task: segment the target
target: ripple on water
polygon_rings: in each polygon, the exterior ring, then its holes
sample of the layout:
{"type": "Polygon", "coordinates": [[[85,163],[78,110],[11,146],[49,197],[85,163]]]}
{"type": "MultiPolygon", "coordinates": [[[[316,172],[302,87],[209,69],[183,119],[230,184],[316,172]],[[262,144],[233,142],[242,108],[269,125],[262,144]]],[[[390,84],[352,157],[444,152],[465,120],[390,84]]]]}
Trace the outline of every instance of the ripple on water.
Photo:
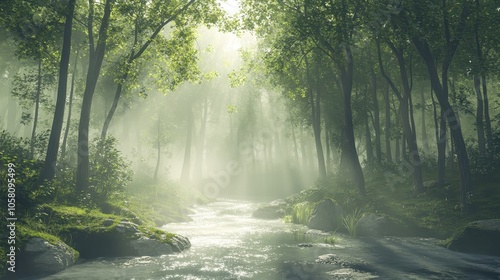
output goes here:
{"type": "Polygon", "coordinates": [[[436,246],[436,240],[403,238],[362,239],[338,238],[335,245],[321,243],[326,235],[311,231],[301,225],[285,224],[279,220],[261,220],[252,218],[251,213],[259,204],[227,200],[197,207],[192,217],[192,222],[169,224],[162,229],[187,236],[193,245],[189,250],[177,254],[153,257],[102,259],[81,263],[55,275],[44,278],[44,280],[111,280],[160,280],[164,279],[187,280],[263,280],[296,279],[320,280],[327,279],[372,279],[378,277],[385,279],[500,279],[500,258],[461,254],[436,246]],[[314,262],[320,256],[333,253],[337,256],[330,262],[318,263],[314,262]],[[312,247],[300,248],[297,243],[311,243],[312,247]]]}

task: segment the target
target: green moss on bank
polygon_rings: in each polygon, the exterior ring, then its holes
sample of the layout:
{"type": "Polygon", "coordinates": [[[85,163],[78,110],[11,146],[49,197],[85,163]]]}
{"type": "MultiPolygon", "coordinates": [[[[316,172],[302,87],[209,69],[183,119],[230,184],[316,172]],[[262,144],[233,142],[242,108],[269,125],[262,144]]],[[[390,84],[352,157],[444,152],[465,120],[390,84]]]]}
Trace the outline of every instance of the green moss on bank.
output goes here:
{"type": "MultiPolygon", "coordinates": [[[[497,218],[500,211],[500,189],[497,182],[500,181],[500,175],[486,176],[474,179],[473,211],[467,215],[462,214],[460,210],[460,184],[457,172],[447,171],[448,186],[428,188],[424,193],[416,194],[412,189],[411,177],[394,184],[389,184],[383,171],[365,171],[366,189],[367,195],[363,197],[359,195],[356,189],[347,179],[330,176],[317,182],[317,187],[305,190],[286,199],[288,204],[286,221],[298,223],[303,223],[310,206],[324,199],[330,199],[343,208],[343,213],[349,213],[357,209],[388,216],[390,220],[403,226],[401,236],[417,236],[434,237],[445,239],[460,231],[464,226],[473,221],[477,220],[497,218]]],[[[431,180],[435,176],[430,173],[423,180],[431,180]]]]}

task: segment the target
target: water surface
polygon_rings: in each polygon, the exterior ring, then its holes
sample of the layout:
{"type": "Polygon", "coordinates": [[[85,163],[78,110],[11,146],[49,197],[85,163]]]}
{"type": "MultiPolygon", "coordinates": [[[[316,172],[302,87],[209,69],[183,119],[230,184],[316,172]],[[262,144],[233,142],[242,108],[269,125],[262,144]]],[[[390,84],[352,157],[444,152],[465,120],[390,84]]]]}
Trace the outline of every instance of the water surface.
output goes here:
{"type": "Polygon", "coordinates": [[[169,224],[162,229],[187,236],[193,245],[189,250],[177,254],[154,257],[99,259],[83,262],[61,272],[43,279],[47,280],[66,279],[84,280],[117,279],[137,280],[142,279],[222,280],[229,279],[260,279],[264,280],[283,279],[301,280],[306,279],[479,279],[500,279],[500,258],[487,256],[457,253],[438,246],[438,240],[418,238],[402,238],[390,237],[374,239],[353,239],[339,235],[334,246],[324,243],[324,236],[307,233],[308,229],[301,225],[286,224],[279,220],[263,220],[251,218],[251,213],[258,207],[257,203],[235,200],[221,200],[207,205],[196,207],[192,222],[169,224]],[[312,247],[298,247],[305,242],[312,247]]]}

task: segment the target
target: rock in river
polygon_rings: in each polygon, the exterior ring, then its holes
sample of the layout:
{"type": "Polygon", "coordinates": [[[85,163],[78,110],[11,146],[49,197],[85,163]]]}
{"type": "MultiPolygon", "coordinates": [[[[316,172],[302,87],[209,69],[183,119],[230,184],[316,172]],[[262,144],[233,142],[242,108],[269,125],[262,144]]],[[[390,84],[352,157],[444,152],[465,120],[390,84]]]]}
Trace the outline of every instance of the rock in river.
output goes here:
{"type": "Polygon", "coordinates": [[[482,254],[500,256],[500,219],[492,219],[488,220],[481,220],[470,223],[459,233],[454,236],[449,244],[448,248],[457,251],[468,253],[482,254]]]}
{"type": "Polygon", "coordinates": [[[254,212],[253,211],[252,217],[256,218],[265,219],[278,219],[282,218],[285,214],[286,202],[283,200],[275,200],[270,203],[259,208],[254,212]]]}
{"type": "Polygon", "coordinates": [[[335,204],[329,199],[325,199],[316,206],[308,222],[307,226],[312,229],[316,229],[324,231],[333,231],[337,229],[337,228],[341,226],[341,208],[335,204]]]}
{"type": "Polygon", "coordinates": [[[78,253],[63,242],[58,242],[53,244],[42,238],[35,237],[28,240],[22,252],[23,259],[20,263],[29,268],[29,273],[36,275],[46,275],[58,272],[74,264],[78,257],[78,253]]]}

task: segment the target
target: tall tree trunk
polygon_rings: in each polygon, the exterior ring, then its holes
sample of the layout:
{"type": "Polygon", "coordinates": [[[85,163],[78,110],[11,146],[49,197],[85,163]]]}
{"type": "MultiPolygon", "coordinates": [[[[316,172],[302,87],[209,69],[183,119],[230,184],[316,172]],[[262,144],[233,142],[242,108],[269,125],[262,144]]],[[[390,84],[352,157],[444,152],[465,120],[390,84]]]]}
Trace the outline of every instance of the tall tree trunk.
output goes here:
{"type": "Polygon", "coordinates": [[[326,164],[326,169],[327,173],[330,172],[331,172],[331,147],[330,142],[331,144],[330,135],[330,129],[327,129],[327,122],[325,119],[325,137],[326,155],[326,160],[325,158],[326,164]]]}
{"type": "Polygon", "coordinates": [[[389,93],[389,86],[387,82],[387,86],[384,92],[385,110],[385,138],[386,154],[386,158],[387,162],[391,163],[392,161],[391,140],[391,119],[389,93]]]}
{"type": "Polygon", "coordinates": [[[345,140],[345,146],[346,150],[341,151],[347,155],[349,170],[353,181],[357,187],[360,194],[365,195],[366,193],[364,176],[356,149],[353,120],[353,115],[351,102],[353,77],[353,55],[350,47],[346,46],[345,48],[347,60],[347,68],[340,67],[341,80],[344,103],[344,118],[345,140]]]}
{"type": "Polygon", "coordinates": [[[401,93],[394,84],[389,76],[385,73],[382,61],[380,47],[380,43],[377,41],[377,46],[378,56],[381,72],[397,96],[400,103],[399,110],[403,131],[402,154],[402,158],[409,158],[409,160],[413,169],[413,179],[414,187],[416,192],[423,192],[423,184],[421,162],[416,139],[416,135],[413,114],[411,96],[411,88],[410,81],[412,73],[410,67],[410,76],[408,76],[406,62],[404,55],[404,49],[401,47],[396,47],[390,40],[386,40],[388,45],[398,61],[400,76],[402,84],[403,92],[401,93]],[[406,143],[408,146],[409,153],[407,155],[406,143]]]}
{"type": "Polygon", "coordinates": [[[364,113],[365,117],[365,138],[366,156],[367,162],[371,163],[372,161],[373,163],[373,147],[371,138],[371,134],[369,126],[369,117],[367,112],[364,113]]]}
{"type": "Polygon", "coordinates": [[[205,140],[206,128],[208,117],[208,98],[206,93],[204,93],[203,100],[203,106],[201,120],[199,135],[197,140],[196,149],[195,173],[194,176],[195,179],[201,179],[203,174],[202,175],[202,170],[204,158],[205,148],[205,140]]]}
{"type": "Polygon", "coordinates": [[[433,118],[434,122],[435,138],[436,144],[440,143],[439,142],[439,123],[438,119],[436,101],[434,100],[434,96],[432,88],[430,92],[433,108],[433,118]]]}
{"type": "Polygon", "coordinates": [[[128,75],[128,71],[122,75],[122,76],[120,80],[122,82],[118,83],[115,93],[114,97],[113,102],[109,111],[106,116],[101,133],[101,138],[102,140],[106,138],[109,127],[110,124],[115,112],[117,108],[118,103],[122,93],[123,87],[123,82],[127,79],[128,75]]]}
{"type": "Polygon", "coordinates": [[[319,177],[326,177],[326,169],[323,150],[321,140],[321,126],[320,109],[320,105],[321,91],[318,85],[319,83],[319,77],[315,84],[310,74],[310,66],[308,62],[307,55],[305,58],[307,77],[308,83],[309,85],[307,94],[308,94],[310,106],[311,106],[311,120],[313,128],[314,134],[317,157],[319,173],[319,177]],[[316,86],[316,98],[314,98],[314,92],[312,88],[314,83],[316,86]]]}
{"type": "Polygon", "coordinates": [[[41,93],[42,77],[41,71],[42,65],[42,60],[43,59],[39,58],[38,67],[37,86],[37,90],[35,100],[35,109],[33,121],[33,122],[30,145],[30,157],[33,158],[34,156],[34,148],[36,136],[36,132],[39,114],[40,98],[41,93]]]}
{"type": "Polygon", "coordinates": [[[158,181],[158,173],[160,165],[161,155],[161,141],[160,137],[161,133],[160,127],[161,129],[161,113],[159,109],[158,111],[157,130],[157,158],[156,165],[154,173],[154,177],[153,179],[156,184],[158,181]]]}
{"type": "Polygon", "coordinates": [[[194,123],[193,117],[193,113],[190,108],[189,110],[188,108],[187,125],[187,131],[186,142],[183,165],[180,179],[182,183],[187,183],[190,181],[191,165],[191,153],[192,141],[193,121],[194,123]]]}
{"type": "MultiPolygon", "coordinates": [[[[63,39],[63,44],[59,69],[59,77],[57,97],[56,105],[46,156],[45,161],[40,174],[40,180],[52,180],[55,174],[60,138],[64,119],[64,115],[67,91],[67,83],[69,63],[71,52],[71,47],[72,25],[76,0],[70,0],[67,7],[63,39]]],[[[75,69],[76,67],[76,58],[75,60],[75,69]]]]}
{"type": "Polygon", "coordinates": [[[105,4],[101,25],[100,26],[98,42],[94,50],[93,26],[94,0],[89,0],[89,10],[90,8],[88,27],[88,35],[90,48],[89,53],[89,65],[87,75],[86,84],[84,92],[78,130],[78,156],[76,178],[76,188],[77,192],[87,192],[89,185],[89,131],[90,115],[93,97],[101,69],[106,48],[110,15],[111,13],[111,2],[114,0],[107,0],[105,4]]]}
{"type": "Polygon", "coordinates": [[[438,184],[442,186],[446,181],[446,149],[447,135],[446,118],[446,114],[443,108],[441,108],[441,115],[439,127],[439,139],[437,144],[438,156],[438,184]]]}
{"type": "Polygon", "coordinates": [[[376,74],[375,74],[372,69],[371,75],[372,81],[372,90],[371,88],[372,95],[373,111],[374,115],[374,119],[373,124],[375,132],[375,147],[376,159],[378,163],[380,163],[382,158],[381,145],[381,137],[380,120],[380,116],[378,100],[377,95],[377,81],[376,74]]]}
{"type": "Polygon", "coordinates": [[[422,88],[421,93],[421,127],[422,141],[424,150],[428,152],[429,150],[428,138],[427,134],[426,123],[426,107],[425,92],[422,88]]]}
{"type": "Polygon", "coordinates": [[[300,146],[301,150],[302,162],[307,169],[308,170],[312,169],[311,168],[309,160],[309,157],[307,153],[305,144],[306,140],[303,131],[303,129],[299,129],[300,133],[300,146]]]}
{"type": "Polygon", "coordinates": [[[298,153],[299,146],[298,148],[295,132],[294,126],[292,123],[291,127],[291,131],[293,143],[294,149],[294,153],[296,161],[296,162],[300,162],[302,160],[299,157],[299,151],[298,153]]]}
{"type": "Polygon", "coordinates": [[[474,87],[476,94],[477,105],[476,112],[476,125],[477,135],[478,147],[480,155],[483,156],[485,155],[486,145],[485,140],[485,136],[483,118],[483,105],[484,103],[481,91],[481,81],[479,76],[478,75],[474,75],[474,87]]]}
{"type": "Polygon", "coordinates": [[[75,58],[73,69],[71,84],[68,108],[68,112],[66,124],[65,131],[62,144],[61,147],[61,159],[64,159],[66,155],[67,138],[68,138],[71,123],[72,109],[73,98],[74,92],[76,75],[77,69],[77,65],[79,53],[79,49],[78,48],[75,58]]]}
{"type": "Polygon", "coordinates": [[[447,120],[450,127],[451,127],[457,154],[460,176],[461,193],[460,198],[461,209],[463,213],[468,213],[470,209],[472,192],[472,185],[470,173],[470,164],[461,128],[456,115],[448,100],[447,87],[448,79],[447,72],[453,53],[447,55],[443,64],[442,79],[440,82],[434,60],[428,45],[425,41],[414,38],[413,41],[418,51],[426,63],[433,89],[447,120]]]}
{"type": "Polygon", "coordinates": [[[487,86],[486,80],[486,76],[482,74],[482,86],[483,92],[484,112],[484,117],[486,133],[486,138],[487,146],[490,150],[491,149],[493,144],[492,141],[492,134],[491,121],[489,111],[489,104],[487,86]]]}

